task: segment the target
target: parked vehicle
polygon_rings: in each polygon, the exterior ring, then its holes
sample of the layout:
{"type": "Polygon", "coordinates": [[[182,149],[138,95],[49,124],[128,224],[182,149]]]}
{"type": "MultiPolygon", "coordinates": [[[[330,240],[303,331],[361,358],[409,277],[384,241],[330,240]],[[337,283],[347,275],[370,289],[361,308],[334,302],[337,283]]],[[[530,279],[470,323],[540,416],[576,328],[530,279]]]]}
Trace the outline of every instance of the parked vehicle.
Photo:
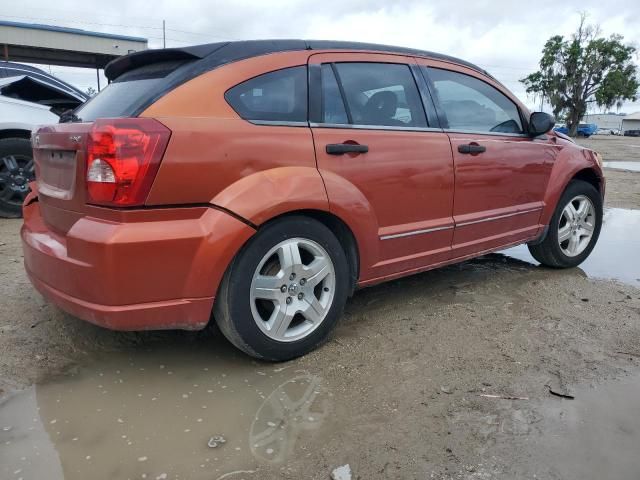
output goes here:
{"type": "MultiPolygon", "coordinates": [[[[578,125],[576,135],[579,137],[589,138],[591,135],[595,134],[598,130],[598,126],[595,124],[584,124],[582,123],[578,125]]],[[[569,128],[564,124],[555,127],[554,131],[567,135],[569,134],[569,128]]]]}
{"type": "Polygon", "coordinates": [[[424,51],[359,43],[273,40],[223,43],[136,53],[111,62],[104,71],[112,83],[74,113],[74,122],[42,127],[34,137],[34,153],[38,168],[37,188],[25,201],[22,235],[26,271],[38,291],[65,310],[94,324],[121,330],[205,328],[212,316],[231,343],[250,355],[267,360],[286,360],[306,353],[323,342],[338,321],[348,296],[359,288],[460,261],[524,242],[542,264],[556,268],[577,266],[590,254],[600,233],[605,182],[599,155],[552,131],[554,119],[546,113],[530,113],[518,99],[487,72],[463,60],[424,51]]]}
{"type": "Polygon", "coordinates": [[[635,129],[633,130],[627,130],[624,132],[624,136],[635,137],[640,137],[640,129],[635,129]]]}
{"type": "Polygon", "coordinates": [[[619,135],[619,130],[615,129],[605,128],[598,128],[598,129],[595,133],[595,135],[619,135]]]}
{"type": "Polygon", "coordinates": [[[34,168],[30,139],[31,131],[38,125],[58,122],[59,116],[63,111],[76,108],[88,98],[84,93],[37,68],[10,62],[0,62],[0,217],[17,217],[21,215],[21,206],[29,190],[28,183],[34,179],[34,168]]]}

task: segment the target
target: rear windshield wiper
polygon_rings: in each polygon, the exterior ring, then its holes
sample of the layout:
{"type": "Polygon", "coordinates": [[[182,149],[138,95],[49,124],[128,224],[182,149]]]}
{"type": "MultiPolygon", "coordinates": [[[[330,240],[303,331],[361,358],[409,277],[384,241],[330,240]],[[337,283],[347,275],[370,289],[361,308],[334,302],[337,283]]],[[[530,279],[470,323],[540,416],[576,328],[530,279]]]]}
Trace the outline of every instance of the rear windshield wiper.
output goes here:
{"type": "Polygon", "coordinates": [[[68,123],[81,122],[82,120],[75,114],[73,110],[67,110],[60,115],[60,118],[59,123],[68,123]]]}

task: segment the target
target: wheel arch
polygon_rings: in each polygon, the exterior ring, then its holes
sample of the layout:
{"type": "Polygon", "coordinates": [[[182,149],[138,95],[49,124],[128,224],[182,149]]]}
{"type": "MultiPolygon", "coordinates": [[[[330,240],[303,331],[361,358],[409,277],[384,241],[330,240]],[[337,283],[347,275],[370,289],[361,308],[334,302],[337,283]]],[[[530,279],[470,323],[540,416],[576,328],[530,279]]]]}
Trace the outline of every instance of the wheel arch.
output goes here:
{"type": "Polygon", "coordinates": [[[584,149],[581,155],[561,156],[556,163],[551,173],[544,199],[545,206],[540,219],[540,223],[544,225],[548,225],[555,210],[558,202],[561,196],[571,182],[575,180],[582,180],[594,186],[602,196],[604,195],[605,181],[601,170],[594,159],[592,160],[585,152],[591,152],[584,149]]]}
{"type": "Polygon", "coordinates": [[[377,260],[377,235],[378,227],[375,213],[363,193],[345,179],[331,172],[319,172],[316,168],[287,166],[256,172],[237,181],[215,196],[210,203],[231,213],[249,224],[257,230],[262,226],[285,216],[296,215],[305,215],[315,219],[330,228],[344,247],[350,262],[350,270],[354,287],[360,277],[377,260]]]}
{"type": "MultiPolygon", "coordinates": [[[[556,205],[550,222],[545,229],[544,235],[538,240],[528,244],[529,249],[534,258],[543,265],[554,268],[563,268],[574,267],[580,264],[590,253],[597,241],[602,224],[603,206],[603,199],[592,176],[592,172],[584,172],[585,169],[571,176],[556,205]],[[563,250],[570,246],[562,247],[561,242],[570,239],[577,229],[573,228],[568,231],[569,235],[562,240],[558,237],[560,225],[560,220],[565,213],[561,210],[566,208],[567,202],[576,200],[577,195],[585,195],[592,198],[591,204],[594,209],[594,221],[589,239],[589,243],[578,252],[567,253],[563,250]]],[[[570,218],[565,226],[570,226],[570,218]]],[[[578,226],[577,222],[574,227],[578,226]]]]}
{"type": "Polygon", "coordinates": [[[360,249],[356,238],[352,230],[345,221],[333,213],[328,211],[313,209],[303,209],[299,210],[292,210],[274,217],[258,227],[257,233],[266,225],[284,218],[301,215],[311,218],[321,223],[331,230],[342,246],[349,263],[350,281],[351,285],[350,294],[354,291],[358,281],[360,269],[360,249]]]}
{"type": "Polygon", "coordinates": [[[599,191],[602,196],[603,192],[603,178],[599,176],[593,168],[587,167],[581,170],[577,171],[569,180],[565,186],[565,189],[571,181],[576,180],[582,180],[592,185],[599,191]]]}
{"type": "Polygon", "coordinates": [[[13,129],[6,129],[0,130],[0,139],[15,138],[21,138],[29,140],[31,137],[31,131],[23,129],[11,128],[13,129]]]}
{"type": "Polygon", "coordinates": [[[317,169],[311,167],[285,166],[254,172],[232,183],[215,196],[209,203],[229,211],[255,226],[259,226],[275,217],[292,211],[305,209],[318,210],[328,210],[329,204],[325,187],[317,169]]]}

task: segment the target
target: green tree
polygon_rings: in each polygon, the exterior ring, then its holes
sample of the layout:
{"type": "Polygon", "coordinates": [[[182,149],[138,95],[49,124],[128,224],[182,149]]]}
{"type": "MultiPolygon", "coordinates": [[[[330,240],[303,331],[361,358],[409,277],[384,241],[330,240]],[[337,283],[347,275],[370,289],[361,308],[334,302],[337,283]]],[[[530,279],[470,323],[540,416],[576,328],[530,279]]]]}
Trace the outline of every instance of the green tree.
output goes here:
{"type": "Polygon", "coordinates": [[[577,32],[567,39],[559,35],[551,37],[543,48],[539,71],[531,74],[520,81],[526,86],[527,93],[538,95],[549,101],[556,117],[565,116],[570,136],[575,136],[580,120],[586,112],[590,103],[609,109],[615,105],[619,107],[624,100],[636,101],[640,84],[636,75],[637,67],[633,61],[636,49],[632,46],[624,44],[622,35],[613,35],[608,38],[601,38],[598,26],[585,25],[586,17],[583,13],[577,32]]]}

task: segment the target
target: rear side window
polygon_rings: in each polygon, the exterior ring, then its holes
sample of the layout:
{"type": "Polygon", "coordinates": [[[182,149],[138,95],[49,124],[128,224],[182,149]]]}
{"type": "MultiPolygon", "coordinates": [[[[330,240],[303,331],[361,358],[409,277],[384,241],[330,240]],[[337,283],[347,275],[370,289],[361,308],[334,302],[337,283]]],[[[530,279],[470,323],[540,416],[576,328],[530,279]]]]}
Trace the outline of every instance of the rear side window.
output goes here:
{"type": "Polygon", "coordinates": [[[427,73],[433,83],[442,108],[447,118],[449,129],[502,133],[522,133],[522,126],[518,108],[509,98],[490,85],[474,77],[465,74],[434,68],[428,68],[427,73]]]}
{"type": "Polygon", "coordinates": [[[307,122],[307,75],[306,66],[298,66],[271,72],[250,79],[228,90],[224,95],[231,107],[245,120],[265,121],[307,122]]]}
{"type": "MultiPolygon", "coordinates": [[[[407,65],[399,64],[373,63],[335,63],[335,69],[343,92],[347,107],[347,114],[352,124],[379,126],[418,127],[427,127],[426,117],[417,86],[410,69],[407,65]]],[[[323,85],[323,89],[328,92],[332,87],[323,85]]],[[[325,103],[325,108],[331,107],[325,103]]],[[[328,110],[334,112],[338,110],[328,110]]]]}
{"type": "Polygon", "coordinates": [[[143,66],[129,71],[119,77],[86,103],[78,108],[75,113],[82,121],[93,121],[99,118],[113,118],[130,116],[140,103],[140,101],[156,91],[162,92],[165,77],[172,73],[188,62],[182,61],[165,61],[143,66]]]}

